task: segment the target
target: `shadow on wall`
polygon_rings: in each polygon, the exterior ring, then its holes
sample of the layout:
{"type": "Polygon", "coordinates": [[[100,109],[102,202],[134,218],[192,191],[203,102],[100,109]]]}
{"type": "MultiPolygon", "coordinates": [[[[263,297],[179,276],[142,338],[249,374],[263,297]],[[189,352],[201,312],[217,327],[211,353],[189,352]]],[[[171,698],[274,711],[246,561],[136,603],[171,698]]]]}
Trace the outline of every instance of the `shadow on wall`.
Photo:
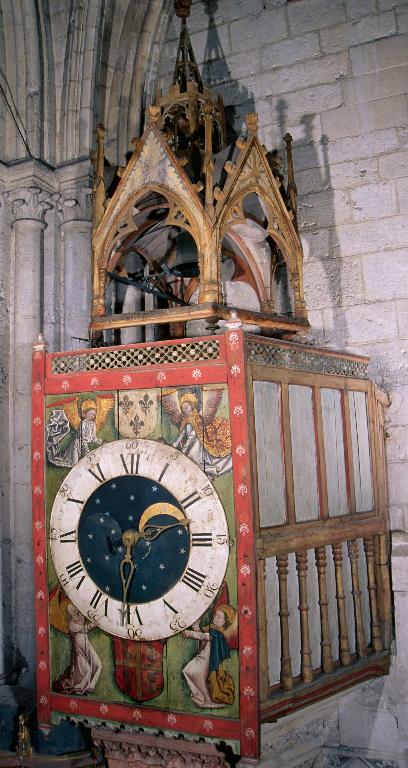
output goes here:
{"type": "MultiPolygon", "coordinates": [[[[312,327],[311,340],[334,347],[344,347],[348,340],[348,330],[346,317],[343,307],[349,303],[353,293],[353,275],[345,273],[346,266],[342,261],[335,225],[335,194],[332,184],[328,154],[329,137],[323,134],[317,143],[315,137],[316,114],[304,114],[300,121],[304,135],[293,142],[293,151],[295,178],[298,184],[298,221],[305,254],[304,272],[306,305],[312,314],[311,323],[312,327]],[[319,312],[322,320],[313,319],[313,312],[319,312]]],[[[281,142],[287,130],[287,102],[281,97],[276,106],[278,127],[281,142]]]]}
{"type": "MultiPolygon", "coordinates": [[[[302,172],[299,178],[305,179],[307,186],[300,189],[298,217],[305,253],[305,282],[306,302],[312,313],[312,330],[310,339],[319,344],[327,344],[333,347],[344,347],[348,339],[348,328],[343,306],[353,302],[353,275],[345,273],[345,266],[342,262],[335,226],[335,197],[331,179],[328,155],[329,138],[323,134],[317,143],[315,139],[316,114],[304,114],[301,119],[303,135],[292,143],[296,181],[297,166],[302,172]],[[321,315],[320,323],[317,319],[317,312],[321,315]]],[[[237,136],[242,132],[246,114],[256,112],[255,100],[248,88],[233,78],[224,53],[215,21],[216,11],[222,7],[220,0],[204,0],[205,11],[208,16],[208,29],[202,74],[204,84],[223,95],[226,109],[228,155],[225,160],[229,159],[233,153],[237,136]]],[[[288,104],[283,97],[277,101],[273,123],[278,126],[280,147],[278,153],[284,156],[284,136],[287,131],[288,104]]],[[[270,151],[276,148],[267,146],[270,151]]]]}
{"type": "Polygon", "coordinates": [[[248,89],[236,80],[233,79],[225,57],[215,21],[215,15],[220,5],[220,0],[204,0],[205,11],[208,16],[208,30],[204,56],[204,64],[202,70],[202,77],[204,85],[218,93],[222,94],[224,98],[226,122],[226,145],[234,144],[237,137],[242,131],[241,115],[243,103],[245,107],[245,113],[253,113],[255,108],[254,98],[248,89]],[[241,104],[241,111],[235,110],[233,104],[241,104]]]}

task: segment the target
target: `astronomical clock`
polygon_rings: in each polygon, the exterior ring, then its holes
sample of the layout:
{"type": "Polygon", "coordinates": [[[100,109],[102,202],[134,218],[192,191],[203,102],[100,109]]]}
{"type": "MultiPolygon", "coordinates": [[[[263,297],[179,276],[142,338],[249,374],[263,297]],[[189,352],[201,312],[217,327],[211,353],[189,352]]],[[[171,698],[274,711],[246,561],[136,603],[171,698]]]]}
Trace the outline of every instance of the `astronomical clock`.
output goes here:
{"type": "Polygon", "coordinates": [[[92,727],[94,742],[103,745],[110,765],[157,765],[145,756],[161,765],[226,766],[232,752],[241,756],[241,765],[257,763],[261,750],[261,725],[387,669],[391,636],[390,591],[387,558],[382,408],[386,399],[367,378],[367,359],[305,344],[309,326],[303,292],[301,243],[298,235],[291,137],[286,135],[288,180],[279,154],[267,151],[258,140],[256,115],[247,115],[245,134],[227,147],[223,103],[201,82],[187,30],[188,2],[175,4],[181,27],[173,84],[149,110],[147,124],[112,196],[104,181],[104,131],[100,126],[95,161],[93,249],[93,306],[89,349],[50,353],[41,337],[33,350],[32,455],[38,722],[44,730],[66,718],[92,727]]]}

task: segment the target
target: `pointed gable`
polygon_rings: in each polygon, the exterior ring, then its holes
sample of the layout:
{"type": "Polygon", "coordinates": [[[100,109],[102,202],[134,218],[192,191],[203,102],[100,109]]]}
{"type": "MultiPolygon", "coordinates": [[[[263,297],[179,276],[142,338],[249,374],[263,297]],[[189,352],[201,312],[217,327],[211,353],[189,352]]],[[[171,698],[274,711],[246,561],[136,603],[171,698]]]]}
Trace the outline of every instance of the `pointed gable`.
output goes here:
{"type": "Polygon", "coordinates": [[[265,151],[255,133],[246,140],[239,140],[238,145],[240,152],[234,163],[227,163],[225,167],[228,174],[224,187],[218,194],[218,200],[216,208],[216,221],[220,231],[224,234],[226,227],[245,217],[241,206],[246,196],[253,193],[257,194],[266,204],[268,217],[268,231],[281,249],[292,277],[302,280],[302,263],[303,255],[301,243],[293,223],[293,214],[288,210],[280,192],[279,187],[267,160],[265,151]]]}
{"type": "Polygon", "coordinates": [[[155,189],[165,196],[167,192],[171,198],[176,197],[183,208],[186,217],[201,222],[206,215],[200,198],[194,185],[190,182],[162,134],[158,131],[155,125],[151,122],[147,127],[142,137],[137,143],[137,147],[126,168],[117,189],[109,202],[95,235],[94,241],[96,250],[101,254],[103,245],[111,230],[121,218],[126,216],[138,195],[155,189]]]}

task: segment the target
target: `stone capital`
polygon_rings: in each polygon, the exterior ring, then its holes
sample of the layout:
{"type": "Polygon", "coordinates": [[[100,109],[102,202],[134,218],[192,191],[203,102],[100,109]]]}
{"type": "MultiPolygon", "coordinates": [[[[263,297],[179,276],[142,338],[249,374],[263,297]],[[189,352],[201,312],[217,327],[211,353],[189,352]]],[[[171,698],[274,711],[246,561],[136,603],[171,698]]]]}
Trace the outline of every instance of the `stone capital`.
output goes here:
{"type": "Polygon", "coordinates": [[[63,225],[72,222],[90,222],[92,211],[92,187],[83,187],[81,188],[75,188],[62,191],[60,198],[56,206],[56,210],[60,217],[63,225]]]}
{"type": "Polygon", "coordinates": [[[59,195],[55,193],[51,193],[37,186],[28,186],[14,189],[4,193],[4,197],[10,208],[12,224],[14,225],[17,221],[28,220],[35,221],[45,227],[45,214],[54,207],[59,195]]]}

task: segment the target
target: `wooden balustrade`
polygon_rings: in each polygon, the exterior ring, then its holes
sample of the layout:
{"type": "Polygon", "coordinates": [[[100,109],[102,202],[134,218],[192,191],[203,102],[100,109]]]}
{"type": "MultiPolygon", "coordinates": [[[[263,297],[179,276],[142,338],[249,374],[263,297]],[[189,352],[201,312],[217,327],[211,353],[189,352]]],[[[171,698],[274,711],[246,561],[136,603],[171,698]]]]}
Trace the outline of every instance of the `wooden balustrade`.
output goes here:
{"type": "MultiPolygon", "coordinates": [[[[260,649],[263,668],[268,668],[268,636],[267,624],[270,619],[270,611],[274,609],[278,625],[274,624],[276,634],[280,629],[280,661],[279,688],[264,675],[261,686],[263,703],[269,700],[271,693],[280,691],[293,696],[300,684],[318,685],[326,676],[335,675],[337,687],[341,668],[351,677],[353,666],[356,662],[368,661],[383,651],[381,616],[387,616],[387,595],[383,593],[382,615],[380,611],[378,597],[379,589],[378,576],[382,571],[376,556],[380,551],[380,536],[368,536],[335,542],[330,546],[320,546],[285,554],[276,554],[276,575],[280,609],[268,602],[268,580],[265,575],[265,560],[261,561],[258,584],[260,601],[260,649]],[[334,655],[333,648],[334,617],[337,613],[338,653],[334,655]],[[311,634],[310,615],[320,616],[320,637],[315,625],[311,634]],[[320,666],[314,669],[312,659],[318,655],[320,641],[320,666]],[[289,568],[289,555],[294,557],[296,570],[289,568]],[[295,603],[297,597],[298,613],[291,613],[290,606],[295,603]],[[343,557],[343,545],[347,544],[348,557],[343,557]],[[353,626],[355,634],[355,647],[350,636],[353,626]],[[294,655],[294,648],[300,649],[300,659],[294,655]],[[310,584],[315,584],[312,592],[310,584]],[[314,559],[308,556],[314,553],[314,559]]],[[[269,579],[273,578],[273,571],[269,569],[269,579]]]]}

